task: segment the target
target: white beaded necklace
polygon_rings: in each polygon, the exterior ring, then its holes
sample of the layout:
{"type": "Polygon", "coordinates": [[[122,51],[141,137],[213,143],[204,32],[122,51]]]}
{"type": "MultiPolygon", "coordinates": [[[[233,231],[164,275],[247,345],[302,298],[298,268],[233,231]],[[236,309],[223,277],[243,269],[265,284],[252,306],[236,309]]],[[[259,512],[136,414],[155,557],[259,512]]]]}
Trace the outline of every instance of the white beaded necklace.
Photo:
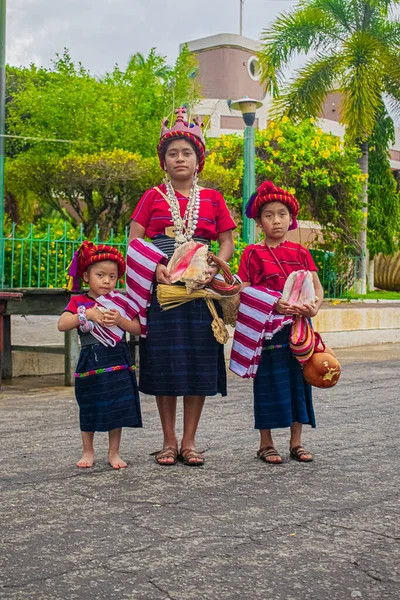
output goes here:
{"type": "Polygon", "coordinates": [[[176,235],[175,240],[175,247],[191,240],[196,230],[198,220],[200,201],[200,192],[197,180],[196,174],[190,191],[187,205],[183,218],[180,214],[180,206],[171,182],[168,178],[165,182],[167,194],[170,204],[170,210],[176,235]]]}

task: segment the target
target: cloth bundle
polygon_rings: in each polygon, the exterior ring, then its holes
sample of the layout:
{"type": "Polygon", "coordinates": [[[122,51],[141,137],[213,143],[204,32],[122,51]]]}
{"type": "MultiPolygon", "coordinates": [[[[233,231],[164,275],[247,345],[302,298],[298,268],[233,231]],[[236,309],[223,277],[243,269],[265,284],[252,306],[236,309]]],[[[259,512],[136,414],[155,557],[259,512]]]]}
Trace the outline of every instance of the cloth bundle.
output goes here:
{"type": "MultiPolygon", "coordinates": [[[[112,291],[105,295],[101,296],[96,299],[96,305],[105,310],[116,309],[125,318],[131,320],[139,314],[139,307],[135,301],[124,296],[120,293],[112,291]]],[[[125,332],[120,327],[116,326],[106,327],[95,323],[91,333],[99,342],[105,346],[110,346],[114,347],[123,337],[125,332]]]]}
{"type": "Polygon", "coordinates": [[[139,319],[141,327],[141,338],[147,338],[147,308],[150,304],[152,295],[155,271],[159,263],[167,264],[168,257],[153,244],[145,241],[141,237],[131,241],[128,247],[127,254],[126,283],[126,287],[127,297],[137,303],[139,307],[139,319]]]}
{"type": "Polygon", "coordinates": [[[269,289],[264,286],[251,286],[243,289],[241,293],[241,299],[233,341],[230,363],[230,370],[243,378],[254,378],[258,370],[264,339],[270,339],[286,325],[293,323],[293,316],[279,314],[274,310],[274,306],[281,296],[280,293],[269,289]]]}

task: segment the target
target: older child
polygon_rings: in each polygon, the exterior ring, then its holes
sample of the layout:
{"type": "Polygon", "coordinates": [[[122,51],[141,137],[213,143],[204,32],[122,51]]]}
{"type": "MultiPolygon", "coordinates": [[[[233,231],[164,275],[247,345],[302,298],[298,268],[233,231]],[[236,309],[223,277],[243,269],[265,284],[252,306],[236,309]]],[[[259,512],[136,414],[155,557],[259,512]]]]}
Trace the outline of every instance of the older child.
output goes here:
{"type": "Polygon", "coordinates": [[[255,219],[259,227],[263,230],[265,238],[262,242],[248,246],[244,251],[240,262],[239,275],[247,288],[243,290],[231,358],[231,370],[243,377],[254,377],[254,400],[255,428],[260,431],[260,448],[256,456],[268,464],[279,464],[284,461],[274,446],[271,429],[290,427],[290,457],[300,462],[310,462],[313,456],[301,445],[302,424],[308,424],[315,428],[315,420],[310,386],[304,380],[301,366],[292,353],[288,343],[291,325],[295,316],[300,315],[310,318],[317,314],[323,298],[323,290],[318,277],[315,264],[308,250],[300,245],[286,240],[287,231],[298,227],[296,219],[300,207],[294,195],[266,181],[250,199],[246,208],[247,216],[255,219]],[[285,282],[290,273],[300,270],[308,270],[312,272],[314,287],[318,300],[315,306],[294,304],[283,301],[281,297],[285,282]]]}
{"type": "Polygon", "coordinates": [[[109,246],[96,245],[85,240],[76,253],[69,269],[70,280],[74,283],[74,290],[79,289],[80,277],[89,287],[89,291],[81,295],[73,296],[59,320],[57,328],[61,331],[68,331],[77,328],[82,347],[75,375],[75,394],[79,407],[83,454],[77,466],[81,468],[91,468],[94,462],[94,448],[93,443],[95,431],[109,431],[108,463],[115,469],[125,468],[127,464],[120,458],[119,451],[122,427],[142,427],[140,405],[135,373],[124,332],[140,335],[140,325],[137,316],[139,309],[135,303],[114,290],[119,278],[125,274],[125,260],[119,251],[109,246]]]}

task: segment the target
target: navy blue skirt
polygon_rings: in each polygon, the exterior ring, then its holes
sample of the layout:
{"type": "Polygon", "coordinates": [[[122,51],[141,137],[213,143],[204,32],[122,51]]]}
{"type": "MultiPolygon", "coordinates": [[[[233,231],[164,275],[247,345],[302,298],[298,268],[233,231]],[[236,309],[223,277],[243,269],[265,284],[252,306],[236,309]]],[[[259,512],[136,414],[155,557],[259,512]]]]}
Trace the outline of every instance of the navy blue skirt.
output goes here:
{"type": "MultiPolygon", "coordinates": [[[[125,427],[142,427],[140,404],[135,372],[127,368],[80,377],[75,378],[75,393],[79,408],[81,431],[91,432],[98,431],[110,431],[114,429],[125,427]]],[[[81,350],[76,372],[82,374],[90,371],[133,364],[127,342],[120,342],[114,347],[106,347],[101,344],[96,344],[85,346],[81,350]]]]}
{"type": "Polygon", "coordinates": [[[311,387],[304,380],[301,366],[292,353],[288,345],[290,326],[286,326],[270,340],[265,340],[260,363],[254,381],[254,403],[255,429],[269,429],[290,427],[294,422],[316,426],[312,398],[311,387]],[[285,345],[281,348],[267,349],[274,345],[285,345]]]}
{"type": "MultiPolygon", "coordinates": [[[[146,394],[160,396],[175,396],[194,395],[211,396],[219,393],[226,397],[227,392],[226,371],[223,345],[216,341],[211,328],[212,316],[204,300],[200,299],[193,300],[174,308],[165,311],[161,310],[155,292],[148,313],[148,335],[146,339],[140,339],[140,371],[139,390],[146,394]]],[[[220,311],[219,304],[215,303],[218,311],[220,311]]]]}

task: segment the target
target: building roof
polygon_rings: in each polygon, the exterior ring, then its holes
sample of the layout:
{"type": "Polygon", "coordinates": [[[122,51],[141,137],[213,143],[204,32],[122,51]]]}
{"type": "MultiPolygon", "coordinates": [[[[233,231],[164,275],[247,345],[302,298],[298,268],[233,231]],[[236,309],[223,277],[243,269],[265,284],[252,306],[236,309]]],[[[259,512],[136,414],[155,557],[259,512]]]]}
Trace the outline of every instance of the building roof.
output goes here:
{"type": "Polygon", "coordinates": [[[225,33],[215,35],[197,39],[198,40],[193,40],[180,44],[180,52],[187,42],[190,51],[197,52],[204,50],[208,50],[212,48],[224,46],[235,47],[253,51],[256,52],[259,47],[259,42],[249,38],[237,34],[225,33]]]}

